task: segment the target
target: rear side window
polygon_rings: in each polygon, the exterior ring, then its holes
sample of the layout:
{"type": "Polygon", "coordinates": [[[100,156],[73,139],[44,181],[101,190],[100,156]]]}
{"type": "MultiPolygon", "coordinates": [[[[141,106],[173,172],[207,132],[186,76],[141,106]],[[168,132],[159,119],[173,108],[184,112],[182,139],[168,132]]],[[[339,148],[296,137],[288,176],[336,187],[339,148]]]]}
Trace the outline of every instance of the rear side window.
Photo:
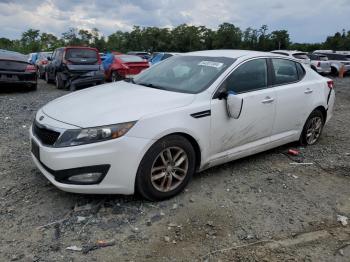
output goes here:
{"type": "Polygon", "coordinates": [[[228,91],[232,91],[236,93],[243,93],[256,90],[262,89],[267,87],[267,65],[265,59],[258,59],[249,61],[239,66],[227,79],[225,84],[228,91]]]}
{"type": "Polygon", "coordinates": [[[295,53],[297,54],[293,54],[293,57],[297,59],[309,59],[309,58],[306,53],[295,53]]]}
{"type": "Polygon", "coordinates": [[[299,80],[300,80],[304,77],[306,73],[304,68],[303,67],[300,63],[296,63],[298,75],[299,80]]]}
{"type": "Polygon", "coordinates": [[[347,57],[345,55],[337,54],[325,54],[328,58],[330,60],[336,60],[343,61],[347,60],[347,57]]]}
{"type": "Polygon", "coordinates": [[[283,59],[272,59],[272,62],[274,70],[274,79],[273,84],[276,85],[281,85],[295,82],[299,80],[299,78],[296,63],[292,61],[283,59]]]}
{"type": "Polygon", "coordinates": [[[98,54],[96,50],[90,49],[85,49],[71,48],[66,50],[65,58],[70,61],[74,63],[79,63],[83,64],[96,63],[98,60],[98,54]]]}

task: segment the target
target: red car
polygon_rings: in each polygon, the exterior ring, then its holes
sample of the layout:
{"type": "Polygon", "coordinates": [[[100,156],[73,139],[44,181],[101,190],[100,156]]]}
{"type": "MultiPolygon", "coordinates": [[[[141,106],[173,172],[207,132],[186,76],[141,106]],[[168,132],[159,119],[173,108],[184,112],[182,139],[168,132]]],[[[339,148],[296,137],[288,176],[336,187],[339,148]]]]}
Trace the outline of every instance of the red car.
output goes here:
{"type": "Polygon", "coordinates": [[[105,71],[106,79],[114,82],[117,81],[128,78],[133,78],[133,77],[149,67],[149,65],[148,61],[138,56],[132,55],[115,55],[114,58],[113,62],[109,69],[105,71]]]}

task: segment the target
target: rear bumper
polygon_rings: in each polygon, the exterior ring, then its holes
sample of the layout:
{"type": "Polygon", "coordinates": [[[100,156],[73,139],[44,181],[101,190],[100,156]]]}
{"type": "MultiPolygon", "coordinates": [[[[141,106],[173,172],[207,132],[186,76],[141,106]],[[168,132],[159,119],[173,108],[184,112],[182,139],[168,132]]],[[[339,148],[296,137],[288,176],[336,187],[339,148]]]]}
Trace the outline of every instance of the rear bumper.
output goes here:
{"type": "Polygon", "coordinates": [[[96,77],[80,78],[73,80],[72,80],[70,84],[76,86],[80,86],[94,84],[100,84],[104,83],[105,79],[103,75],[102,77],[96,77]]]}
{"type": "Polygon", "coordinates": [[[331,67],[327,68],[316,67],[316,71],[321,74],[330,74],[331,72],[331,67]]]}
{"type": "Polygon", "coordinates": [[[67,81],[69,85],[72,85],[77,87],[80,86],[88,85],[99,84],[104,83],[105,79],[105,76],[103,71],[95,71],[97,72],[93,72],[91,76],[86,74],[84,74],[77,76],[67,76],[68,81],[67,81]]]}
{"type": "Polygon", "coordinates": [[[24,72],[4,71],[0,71],[0,83],[5,84],[36,84],[37,82],[37,77],[36,72],[30,72],[32,73],[24,72]]]}

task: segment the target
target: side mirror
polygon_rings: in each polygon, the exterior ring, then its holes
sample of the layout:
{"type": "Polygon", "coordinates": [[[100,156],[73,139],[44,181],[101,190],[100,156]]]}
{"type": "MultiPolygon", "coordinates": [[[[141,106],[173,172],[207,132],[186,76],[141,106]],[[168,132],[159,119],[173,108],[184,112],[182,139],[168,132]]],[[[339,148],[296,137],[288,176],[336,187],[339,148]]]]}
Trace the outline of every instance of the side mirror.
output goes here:
{"type": "Polygon", "coordinates": [[[242,111],[243,103],[243,98],[242,98],[236,94],[228,92],[226,102],[227,106],[227,110],[229,117],[236,119],[238,119],[240,116],[242,111]]]}
{"type": "Polygon", "coordinates": [[[47,57],[48,62],[49,61],[52,61],[52,58],[51,57],[47,57]]]}

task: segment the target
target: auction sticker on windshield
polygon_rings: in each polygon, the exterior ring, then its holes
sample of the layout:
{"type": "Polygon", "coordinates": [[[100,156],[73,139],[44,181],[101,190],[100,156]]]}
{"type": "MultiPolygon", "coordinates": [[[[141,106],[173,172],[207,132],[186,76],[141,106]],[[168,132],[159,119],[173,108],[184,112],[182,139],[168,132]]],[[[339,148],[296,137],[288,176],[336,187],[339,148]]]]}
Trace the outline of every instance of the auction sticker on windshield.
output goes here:
{"type": "Polygon", "coordinates": [[[206,66],[210,67],[221,68],[223,65],[223,63],[210,61],[202,61],[197,65],[202,66],[206,66]]]}

